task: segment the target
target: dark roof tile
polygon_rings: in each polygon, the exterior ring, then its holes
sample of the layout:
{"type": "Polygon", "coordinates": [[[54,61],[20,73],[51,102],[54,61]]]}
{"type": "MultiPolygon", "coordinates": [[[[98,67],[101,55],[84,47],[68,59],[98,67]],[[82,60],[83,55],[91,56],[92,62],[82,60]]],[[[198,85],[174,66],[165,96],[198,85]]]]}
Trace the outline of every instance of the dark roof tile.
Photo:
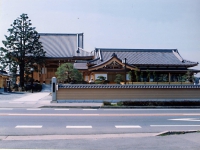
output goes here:
{"type": "Polygon", "coordinates": [[[182,58],[176,49],[106,49],[96,48],[94,52],[95,56],[95,58],[98,58],[99,52],[100,50],[102,60],[97,60],[96,63],[98,65],[102,63],[102,61],[109,60],[114,52],[120,60],[125,58],[127,59],[127,63],[133,65],[163,65],[168,66],[172,65],[181,66],[195,66],[198,64],[195,62],[187,61],[182,58]]]}

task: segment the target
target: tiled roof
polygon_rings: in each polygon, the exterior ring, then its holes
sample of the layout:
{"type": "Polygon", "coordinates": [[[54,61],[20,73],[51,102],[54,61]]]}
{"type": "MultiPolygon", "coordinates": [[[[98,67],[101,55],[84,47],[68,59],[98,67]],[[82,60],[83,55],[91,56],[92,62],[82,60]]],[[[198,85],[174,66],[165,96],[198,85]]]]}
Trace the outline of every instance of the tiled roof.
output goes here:
{"type": "Polygon", "coordinates": [[[84,50],[83,49],[83,33],[73,34],[58,34],[44,33],[40,33],[40,40],[42,43],[44,51],[46,51],[46,57],[51,58],[64,58],[76,56],[91,56],[91,53],[84,50]]]}
{"type": "Polygon", "coordinates": [[[179,54],[177,49],[108,49],[96,48],[94,52],[95,56],[95,58],[99,58],[100,59],[93,63],[97,63],[95,64],[98,65],[107,60],[111,58],[112,54],[115,53],[120,60],[121,58],[121,60],[125,58],[127,59],[127,63],[129,64],[138,66],[143,65],[153,65],[172,66],[189,66],[187,67],[195,66],[199,63],[195,62],[193,62],[185,60],[179,54]]]}
{"type": "Polygon", "coordinates": [[[131,89],[129,88],[139,89],[143,88],[148,89],[157,89],[164,88],[181,89],[179,88],[184,89],[200,89],[200,85],[133,85],[135,84],[129,85],[112,84],[99,84],[101,85],[95,84],[59,84],[58,87],[60,88],[64,88],[68,89],[73,88],[81,88],[81,89],[85,88],[89,89],[98,88],[98,89],[103,88],[109,89],[116,88],[120,89],[124,88],[131,89]]]}

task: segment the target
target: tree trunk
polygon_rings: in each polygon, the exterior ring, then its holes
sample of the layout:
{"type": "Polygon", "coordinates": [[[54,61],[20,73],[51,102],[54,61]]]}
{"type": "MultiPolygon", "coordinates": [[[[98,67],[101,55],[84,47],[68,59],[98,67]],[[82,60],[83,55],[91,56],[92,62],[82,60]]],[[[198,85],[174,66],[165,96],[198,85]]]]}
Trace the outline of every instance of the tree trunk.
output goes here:
{"type": "Polygon", "coordinates": [[[20,70],[20,85],[23,90],[24,84],[24,71],[25,63],[23,62],[21,62],[20,66],[19,64],[20,70]]]}

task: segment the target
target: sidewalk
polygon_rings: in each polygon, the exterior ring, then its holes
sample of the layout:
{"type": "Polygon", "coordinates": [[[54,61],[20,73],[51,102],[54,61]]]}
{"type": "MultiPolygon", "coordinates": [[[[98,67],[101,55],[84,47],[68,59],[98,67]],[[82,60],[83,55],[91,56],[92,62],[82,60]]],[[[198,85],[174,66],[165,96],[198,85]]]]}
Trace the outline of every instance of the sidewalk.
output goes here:
{"type": "Polygon", "coordinates": [[[83,108],[88,108],[101,107],[102,103],[90,103],[92,102],[84,103],[70,101],[73,103],[51,103],[52,99],[51,92],[51,86],[48,84],[42,84],[42,88],[43,87],[41,92],[33,92],[35,93],[27,92],[14,92],[8,93],[10,92],[4,92],[4,89],[0,89],[0,108],[35,108],[44,107],[48,108],[55,107],[60,107],[60,108],[64,107],[83,108]]]}
{"type": "Polygon", "coordinates": [[[45,85],[42,91],[43,92],[37,92],[33,93],[29,92],[14,92],[8,93],[10,92],[4,92],[3,89],[0,89],[0,108],[35,108],[44,107],[48,108],[55,107],[60,107],[60,108],[64,107],[83,108],[91,108],[98,107],[98,108],[102,106],[102,103],[84,103],[78,102],[80,103],[75,102],[69,103],[51,103],[52,99],[52,97],[50,93],[50,87],[49,85],[45,85]]]}

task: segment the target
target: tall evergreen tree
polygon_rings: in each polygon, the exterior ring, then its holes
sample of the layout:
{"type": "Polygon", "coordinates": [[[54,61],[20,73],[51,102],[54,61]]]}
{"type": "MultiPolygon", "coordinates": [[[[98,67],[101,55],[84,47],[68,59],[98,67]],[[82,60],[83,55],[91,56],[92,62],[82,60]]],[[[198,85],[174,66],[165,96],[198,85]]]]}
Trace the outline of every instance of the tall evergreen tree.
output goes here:
{"type": "Polygon", "coordinates": [[[31,20],[28,19],[28,15],[26,14],[22,14],[11,24],[11,28],[8,29],[9,35],[7,36],[5,35],[6,40],[2,41],[3,45],[5,46],[0,48],[0,60],[3,69],[8,66],[10,66],[11,70],[10,71],[12,72],[19,68],[20,76],[20,86],[23,87],[24,85],[24,72],[27,71],[27,68],[34,67],[34,64],[40,65],[44,63],[45,52],[43,49],[42,44],[39,40],[40,37],[38,33],[35,29],[35,27],[32,27],[31,20]]]}

